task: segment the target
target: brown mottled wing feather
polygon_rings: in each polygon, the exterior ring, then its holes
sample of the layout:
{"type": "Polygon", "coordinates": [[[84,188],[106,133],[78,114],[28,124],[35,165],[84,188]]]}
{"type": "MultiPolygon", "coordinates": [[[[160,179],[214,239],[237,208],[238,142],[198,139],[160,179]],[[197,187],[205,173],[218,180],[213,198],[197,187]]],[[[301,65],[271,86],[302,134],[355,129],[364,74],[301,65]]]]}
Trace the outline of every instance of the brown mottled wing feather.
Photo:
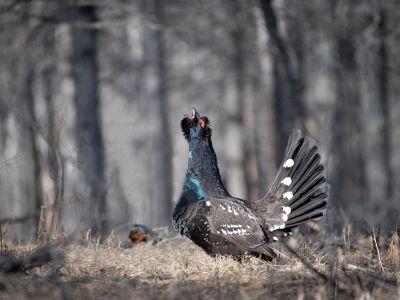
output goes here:
{"type": "Polygon", "coordinates": [[[246,205],[246,201],[234,198],[226,198],[222,199],[212,199],[212,210],[208,218],[211,233],[216,234],[222,237],[243,250],[243,252],[256,252],[265,254],[271,257],[275,257],[275,254],[271,248],[266,245],[267,241],[265,235],[257,217],[246,205]]]}

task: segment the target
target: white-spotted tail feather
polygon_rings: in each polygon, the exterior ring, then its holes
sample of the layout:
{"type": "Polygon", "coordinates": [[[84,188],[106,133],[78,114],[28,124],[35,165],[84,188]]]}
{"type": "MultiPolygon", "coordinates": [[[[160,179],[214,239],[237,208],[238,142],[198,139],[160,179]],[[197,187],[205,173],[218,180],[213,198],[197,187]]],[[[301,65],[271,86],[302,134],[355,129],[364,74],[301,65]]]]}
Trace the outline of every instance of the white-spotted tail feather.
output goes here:
{"type": "Polygon", "coordinates": [[[311,140],[303,136],[300,130],[294,129],[290,136],[283,160],[275,178],[266,196],[254,203],[254,207],[260,217],[263,221],[266,228],[275,236],[286,236],[292,228],[310,220],[314,220],[322,216],[326,208],[327,201],[326,180],[320,154],[318,154],[318,148],[311,140]],[[279,229],[282,233],[278,234],[279,229]]]}

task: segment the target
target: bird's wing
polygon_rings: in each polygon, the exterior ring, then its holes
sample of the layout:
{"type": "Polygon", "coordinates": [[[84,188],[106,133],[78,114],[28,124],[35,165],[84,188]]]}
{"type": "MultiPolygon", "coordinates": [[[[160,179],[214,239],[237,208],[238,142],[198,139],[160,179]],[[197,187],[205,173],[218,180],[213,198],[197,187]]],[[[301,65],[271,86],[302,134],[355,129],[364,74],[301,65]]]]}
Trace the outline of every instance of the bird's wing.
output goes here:
{"type": "Polygon", "coordinates": [[[245,251],[250,251],[263,253],[271,257],[275,256],[273,250],[266,245],[268,241],[260,225],[257,217],[244,203],[244,201],[234,198],[225,198],[223,199],[212,199],[212,210],[208,217],[208,221],[210,228],[210,233],[220,236],[245,251]]]}
{"type": "Polygon", "coordinates": [[[274,181],[266,195],[261,199],[251,203],[253,210],[261,217],[263,226],[267,225],[270,231],[281,229],[288,231],[289,228],[296,226],[309,220],[321,217],[325,210],[327,197],[326,184],[326,180],[320,154],[318,154],[318,148],[311,140],[303,136],[300,130],[294,129],[290,136],[283,160],[274,181]]]}
{"type": "Polygon", "coordinates": [[[191,192],[186,192],[181,195],[180,203],[179,201],[173,212],[173,224],[176,230],[182,235],[188,236],[190,239],[189,230],[190,232],[190,227],[192,223],[192,219],[196,216],[200,207],[196,198],[195,194],[191,192]]]}

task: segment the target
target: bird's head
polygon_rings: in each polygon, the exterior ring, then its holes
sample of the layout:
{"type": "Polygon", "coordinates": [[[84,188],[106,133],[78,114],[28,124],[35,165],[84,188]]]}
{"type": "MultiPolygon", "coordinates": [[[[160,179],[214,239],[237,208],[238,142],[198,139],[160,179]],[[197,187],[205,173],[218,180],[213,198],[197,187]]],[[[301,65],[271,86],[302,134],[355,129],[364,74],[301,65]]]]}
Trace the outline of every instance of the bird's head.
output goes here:
{"type": "Polygon", "coordinates": [[[185,115],[181,122],[181,128],[185,138],[189,141],[197,139],[203,139],[205,140],[211,137],[211,132],[210,123],[209,119],[205,116],[201,116],[193,107],[191,117],[185,115]]]}

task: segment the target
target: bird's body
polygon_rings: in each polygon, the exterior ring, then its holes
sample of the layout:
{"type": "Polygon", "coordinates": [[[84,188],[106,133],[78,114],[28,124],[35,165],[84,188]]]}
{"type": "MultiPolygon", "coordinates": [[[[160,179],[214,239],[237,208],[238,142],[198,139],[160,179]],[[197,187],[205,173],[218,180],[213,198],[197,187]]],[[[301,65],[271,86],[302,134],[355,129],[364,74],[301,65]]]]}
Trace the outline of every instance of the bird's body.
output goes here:
{"type": "Polygon", "coordinates": [[[173,220],[174,226],[178,232],[187,237],[211,255],[220,254],[225,255],[260,254],[268,258],[275,257],[274,252],[269,244],[291,234],[291,229],[296,226],[309,220],[321,217],[326,206],[325,178],[322,173],[323,169],[316,146],[312,146],[309,140],[303,137],[300,131],[294,130],[290,138],[283,162],[274,181],[267,195],[258,201],[250,201],[232,197],[225,188],[221,179],[217,163],[217,158],[211,142],[211,131],[206,117],[202,117],[194,110],[191,118],[185,117],[180,124],[185,136],[189,143],[189,156],[188,169],[180,198],[173,213],[173,220]]]}
{"type": "Polygon", "coordinates": [[[156,243],[160,241],[160,238],[157,233],[145,225],[141,224],[135,224],[130,227],[129,235],[129,239],[134,243],[143,242],[151,242],[155,244],[156,243]]]}

